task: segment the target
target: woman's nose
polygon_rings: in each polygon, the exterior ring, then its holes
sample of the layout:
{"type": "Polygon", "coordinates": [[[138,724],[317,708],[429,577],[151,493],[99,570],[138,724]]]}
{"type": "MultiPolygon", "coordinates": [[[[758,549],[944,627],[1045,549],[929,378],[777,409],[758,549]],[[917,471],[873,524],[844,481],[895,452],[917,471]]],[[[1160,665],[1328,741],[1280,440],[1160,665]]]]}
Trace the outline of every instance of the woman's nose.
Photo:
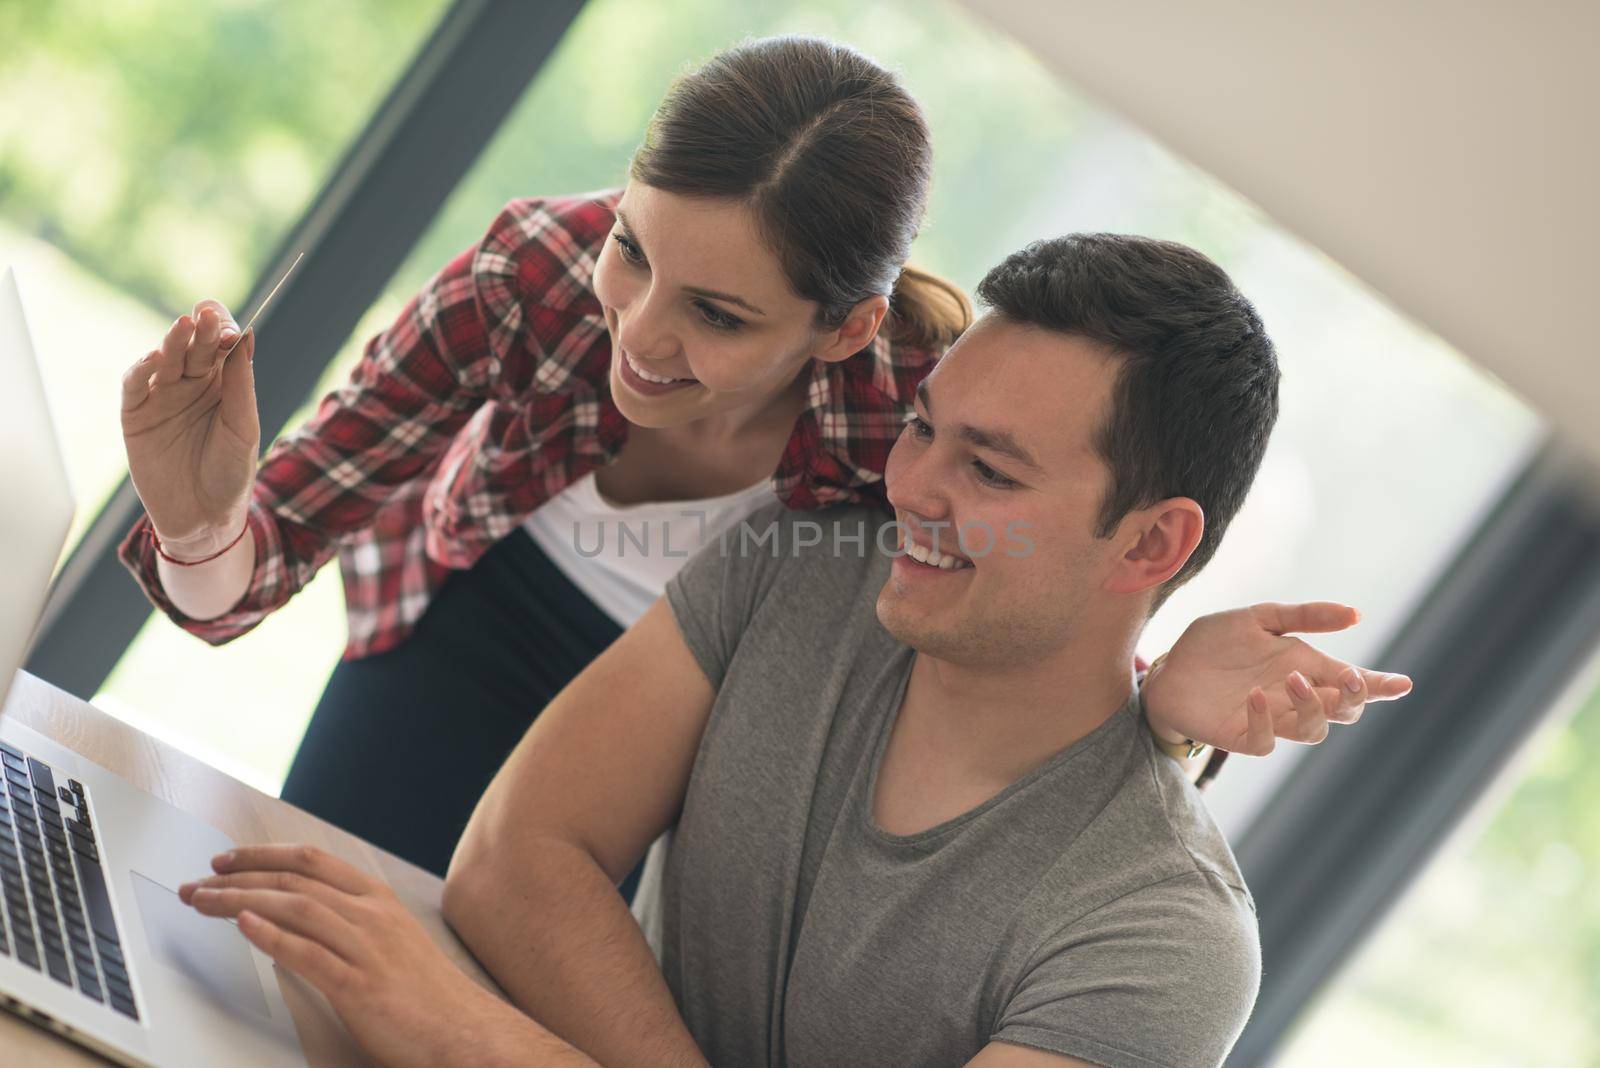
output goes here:
{"type": "Polygon", "coordinates": [[[665,359],[676,355],[677,343],[668,323],[665,309],[649,295],[645,295],[625,311],[619,310],[620,324],[619,343],[630,354],[641,359],[665,359]]]}

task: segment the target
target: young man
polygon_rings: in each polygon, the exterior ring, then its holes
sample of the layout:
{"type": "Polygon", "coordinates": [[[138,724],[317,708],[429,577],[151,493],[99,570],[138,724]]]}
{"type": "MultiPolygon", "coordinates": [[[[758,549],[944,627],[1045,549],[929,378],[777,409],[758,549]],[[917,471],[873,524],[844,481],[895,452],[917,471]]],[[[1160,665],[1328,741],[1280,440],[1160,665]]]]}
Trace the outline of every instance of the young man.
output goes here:
{"type": "MultiPolygon", "coordinates": [[[[1251,1011],[1261,968],[1253,905],[1230,850],[1179,767],[1157,750],[1144,727],[1129,665],[1144,621],[1168,593],[1207,562],[1250,487],[1278,411],[1276,356],[1254,311],[1217,266],[1186,247],[1134,237],[1079,235],[1028,247],[989,273],[978,293],[991,308],[930,374],[885,474],[893,516],[861,508],[800,515],[770,508],[687,565],[647,614],[541,715],[483,798],[451,867],[445,914],[526,1016],[472,987],[381,888],[318,852],[248,848],[220,861],[221,877],[183,895],[203,911],[238,916],[245,935],[319,987],[380,1062],[788,1066],[972,1064],[984,1068],[1219,1064],[1251,1011]],[[676,826],[666,865],[647,874],[637,925],[613,888],[654,838],[676,826]]],[[[1347,686],[1346,712],[1368,696],[1361,673],[1315,653],[1317,682],[1347,686]]],[[[1259,688],[1248,699],[1255,727],[1268,716],[1259,688]]],[[[1400,680],[1373,675],[1379,696],[1399,695],[1400,680]]]]}

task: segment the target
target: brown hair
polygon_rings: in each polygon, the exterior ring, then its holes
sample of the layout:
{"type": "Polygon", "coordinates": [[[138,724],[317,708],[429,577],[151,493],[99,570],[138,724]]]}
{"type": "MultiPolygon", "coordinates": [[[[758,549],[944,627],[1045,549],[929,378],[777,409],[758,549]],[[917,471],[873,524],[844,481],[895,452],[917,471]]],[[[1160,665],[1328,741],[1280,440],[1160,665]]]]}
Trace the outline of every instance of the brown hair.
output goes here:
{"type": "Polygon", "coordinates": [[[784,37],[751,41],[721,53],[672,84],[629,168],[634,180],[679,195],[737,198],[749,204],[796,294],[819,305],[818,323],[836,328],[859,301],[875,295],[890,296],[891,319],[885,324],[892,338],[918,345],[946,346],[972,322],[971,306],[957,285],[904,265],[925,209],[931,171],[929,133],[919,106],[890,72],[847,46],[816,38],[784,37]]]}
{"type": "Polygon", "coordinates": [[[1158,592],[1151,611],[1211,560],[1227,528],[1244,501],[1262,461],[1279,409],[1276,351],[1257,312],[1220,267],[1198,251],[1178,243],[1122,234],[1074,234],[1029,245],[991,270],[978,287],[979,298],[1009,320],[1100,342],[1121,361],[1110,409],[1094,443],[1113,476],[1098,517],[1097,537],[1108,537],[1127,513],[1168,497],[1188,497],[1201,504],[1206,522],[1201,540],[1182,568],[1158,592]]]}

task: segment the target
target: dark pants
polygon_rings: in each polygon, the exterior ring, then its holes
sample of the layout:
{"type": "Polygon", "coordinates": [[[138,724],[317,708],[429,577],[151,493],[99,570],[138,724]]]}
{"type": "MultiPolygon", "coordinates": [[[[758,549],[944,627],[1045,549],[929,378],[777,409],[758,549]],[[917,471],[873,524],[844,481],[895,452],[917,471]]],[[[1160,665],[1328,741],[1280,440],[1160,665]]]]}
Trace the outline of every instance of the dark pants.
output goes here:
{"type": "MultiPolygon", "coordinates": [[[[396,649],[340,664],[333,671],[285,783],[282,798],[432,872],[443,874],[474,806],[491,779],[537,715],[562,688],[621,634],[621,628],[580,593],[520,527],[485,554],[471,570],[452,574],[430,604],[413,633],[396,649]]],[[[637,867],[619,889],[630,901],[638,875],[637,867]]]]}

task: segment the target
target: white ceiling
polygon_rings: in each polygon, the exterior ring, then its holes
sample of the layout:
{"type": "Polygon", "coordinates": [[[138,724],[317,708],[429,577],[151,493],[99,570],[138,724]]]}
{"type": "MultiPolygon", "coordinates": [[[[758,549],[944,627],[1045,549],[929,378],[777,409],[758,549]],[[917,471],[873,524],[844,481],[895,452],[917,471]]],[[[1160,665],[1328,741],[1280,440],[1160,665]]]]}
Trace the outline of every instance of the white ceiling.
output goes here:
{"type": "Polygon", "coordinates": [[[1592,324],[1600,302],[1600,1],[1346,0],[1338,4],[1253,0],[1103,0],[1093,3],[1028,0],[964,0],[967,6],[1009,32],[1061,76],[1253,201],[1285,227],[1308,240],[1527,399],[1567,435],[1600,458],[1600,354],[1592,324]]]}

